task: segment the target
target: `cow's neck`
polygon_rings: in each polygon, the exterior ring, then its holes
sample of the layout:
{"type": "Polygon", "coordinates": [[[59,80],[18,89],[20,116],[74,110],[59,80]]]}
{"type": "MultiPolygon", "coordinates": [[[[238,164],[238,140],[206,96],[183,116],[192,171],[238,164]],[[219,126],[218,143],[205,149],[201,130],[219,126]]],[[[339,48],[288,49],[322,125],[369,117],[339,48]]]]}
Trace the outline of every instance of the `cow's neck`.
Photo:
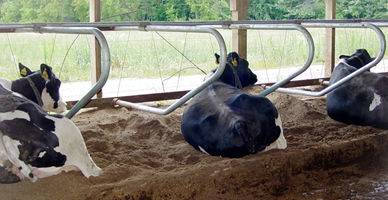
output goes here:
{"type": "Polygon", "coordinates": [[[21,94],[27,98],[39,104],[39,100],[38,99],[39,97],[40,98],[42,92],[45,84],[45,82],[42,78],[38,77],[30,76],[30,79],[33,84],[36,88],[36,89],[39,94],[39,95],[36,95],[36,93],[30,83],[27,79],[28,78],[23,78],[16,80],[12,82],[12,86],[11,90],[13,91],[21,94]],[[37,96],[39,96],[38,98],[37,98],[37,96]]]}

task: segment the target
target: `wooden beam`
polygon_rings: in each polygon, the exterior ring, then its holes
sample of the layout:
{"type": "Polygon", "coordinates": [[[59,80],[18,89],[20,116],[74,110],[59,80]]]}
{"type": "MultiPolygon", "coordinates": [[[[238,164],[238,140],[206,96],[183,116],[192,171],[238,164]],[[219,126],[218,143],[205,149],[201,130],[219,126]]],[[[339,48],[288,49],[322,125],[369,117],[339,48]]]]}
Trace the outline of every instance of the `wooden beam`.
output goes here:
{"type": "MultiPolygon", "coordinates": [[[[325,33],[325,77],[330,77],[332,72],[334,68],[335,63],[335,28],[326,28],[325,33]]],[[[336,7],[336,0],[326,0],[326,19],[331,20],[331,19],[335,19],[336,7]]]]}
{"type": "MultiPolygon", "coordinates": [[[[247,59],[247,30],[237,29],[233,29],[232,32],[232,51],[236,51],[239,55],[241,57],[247,59]]],[[[243,20],[247,20],[247,11],[249,8],[249,0],[230,0],[230,9],[232,12],[232,20],[235,21],[243,20]]]]}
{"type": "MultiPolygon", "coordinates": [[[[96,107],[105,108],[103,107],[113,106],[113,100],[116,98],[121,100],[130,102],[135,103],[149,102],[166,100],[170,100],[179,99],[190,91],[186,90],[184,91],[178,91],[172,92],[158,93],[138,95],[126,96],[120,97],[102,98],[92,99],[89,103],[84,106],[84,108],[96,107]]],[[[303,80],[291,81],[282,87],[296,87],[312,85],[319,85],[322,80],[328,81],[328,78],[324,79],[312,79],[303,80]]],[[[67,101],[67,109],[71,109],[78,101],[67,101]]],[[[275,84],[275,81],[270,83],[265,83],[254,85],[261,88],[263,85],[268,86],[275,84]]]]}
{"type": "MultiPolygon", "coordinates": [[[[91,77],[92,85],[94,86],[99,79],[101,74],[101,48],[97,39],[95,36],[91,36],[91,40],[90,47],[91,48],[90,52],[91,60],[91,77]]],[[[90,22],[100,22],[101,17],[100,4],[100,0],[90,0],[90,22]]],[[[97,99],[102,97],[102,91],[101,91],[96,94],[97,99]]]]}

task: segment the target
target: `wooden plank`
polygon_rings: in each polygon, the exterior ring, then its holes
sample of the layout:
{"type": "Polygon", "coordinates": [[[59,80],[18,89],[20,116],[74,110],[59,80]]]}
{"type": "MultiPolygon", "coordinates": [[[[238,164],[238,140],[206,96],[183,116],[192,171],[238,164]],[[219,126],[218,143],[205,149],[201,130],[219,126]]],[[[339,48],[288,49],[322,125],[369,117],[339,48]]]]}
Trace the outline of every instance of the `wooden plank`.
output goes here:
{"type": "MultiPolygon", "coordinates": [[[[326,28],[325,31],[325,77],[330,77],[332,72],[334,68],[335,63],[335,29],[333,28],[326,28]]],[[[335,19],[336,7],[336,0],[326,0],[326,19],[329,20],[335,19]]]]}
{"type": "MultiPolygon", "coordinates": [[[[121,97],[101,98],[93,99],[83,108],[98,107],[102,107],[113,106],[113,99],[117,98],[121,100],[135,103],[148,102],[179,99],[190,91],[186,90],[184,91],[179,91],[162,93],[158,93],[138,95],[126,96],[121,97]]],[[[292,81],[285,85],[284,87],[297,87],[311,85],[319,85],[322,79],[306,79],[308,80],[304,80],[292,81]]],[[[67,101],[67,109],[72,109],[70,108],[78,102],[76,101],[67,101]]],[[[258,84],[254,86],[262,87],[261,86],[263,85],[270,86],[276,83],[272,82],[270,83],[258,84]]],[[[329,79],[327,78],[326,78],[322,80],[327,80],[329,79]]]]}
{"type": "MultiPolygon", "coordinates": [[[[96,84],[100,77],[101,73],[101,67],[102,69],[101,62],[102,58],[101,57],[101,48],[98,42],[97,38],[94,37],[96,36],[91,36],[90,45],[91,51],[90,49],[91,63],[91,78],[93,87],[96,84]]],[[[100,14],[101,14],[100,9],[100,0],[90,0],[90,22],[100,22],[101,17],[100,14]]],[[[102,97],[102,91],[101,91],[96,94],[97,99],[102,97]]]]}
{"type": "MultiPolygon", "coordinates": [[[[232,32],[232,51],[236,51],[239,55],[241,57],[247,59],[247,30],[237,29],[233,29],[232,32]]],[[[249,0],[230,0],[230,9],[232,12],[232,20],[235,21],[243,20],[247,20],[247,11],[249,8],[249,0]]]]}

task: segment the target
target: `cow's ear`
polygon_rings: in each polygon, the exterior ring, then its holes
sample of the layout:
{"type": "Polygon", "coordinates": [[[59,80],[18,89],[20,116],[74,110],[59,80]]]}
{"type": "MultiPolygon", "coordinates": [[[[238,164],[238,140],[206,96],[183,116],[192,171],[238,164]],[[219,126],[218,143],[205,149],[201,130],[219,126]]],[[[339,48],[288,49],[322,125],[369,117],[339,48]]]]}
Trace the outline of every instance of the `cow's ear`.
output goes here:
{"type": "Polygon", "coordinates": [[[21,63],[19,63],[19,67],[20,77],[25,77],[33,73],[29,68],[25,66],[21,63]]]}
{"type": "Polygon", "coordinates": [[[218,66],[219,62],[220,56],[216,53],[215,52],[215,56],[216,60],[215,62],[218,66]]]}
{"type": "Polygon", "coordinates": [[[49,66],[45,64],[41,64],[40,68],[41,72],[42,78],[47,79],[51,79],[52,75],[52,70],[50,66],[49,68],[49,66]]]}

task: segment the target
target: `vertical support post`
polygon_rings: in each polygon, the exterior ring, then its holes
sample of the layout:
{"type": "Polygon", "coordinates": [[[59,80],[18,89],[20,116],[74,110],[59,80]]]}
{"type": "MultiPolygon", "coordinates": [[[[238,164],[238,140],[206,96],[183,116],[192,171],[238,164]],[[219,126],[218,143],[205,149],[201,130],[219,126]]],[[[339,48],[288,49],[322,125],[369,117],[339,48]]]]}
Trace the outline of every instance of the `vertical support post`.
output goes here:
{"type": "MultiPolygon", "coordinates": [[[[91,59],[91,73],[92,85],[95,85],[99,79],[101,74],[101,48],[97,39],[95,36],[90,36],[92,37],[90,41],[91,41],[90,47],[91,49],[90,53],[91,59]]],[[[101,18],[100,5],[100,0],[90,0],[90,22],[99,22],[101,18]]],[[[99,91],[96,95],[97,99],[98,98],[102,97],[102,91],[99,91]]]]}
{"type": "MultiPolygon", "coordinates": [[[[247,59],[247,30],[245,29],[233,29],[232,32],[232,51],[236,51],[239,55],[241,57],[245,59],[247,59]]],[[[247,11],[249,8],[249,0],[230,0],[230,9],[232,12],[232,20],[235,21],[243,20],[247,20],[247,11]]]]}
{"type": "MultiPolygon", "coordinates": [[[[334,68],[335,63],[335,28],[326,28],[325,33],[325,77],[330,77],[332,72],[334,68]]],[[[336,0],[326,0],[326,19],[331,20],[331,19],[335,19],[336,7],[336,0]]]]}

